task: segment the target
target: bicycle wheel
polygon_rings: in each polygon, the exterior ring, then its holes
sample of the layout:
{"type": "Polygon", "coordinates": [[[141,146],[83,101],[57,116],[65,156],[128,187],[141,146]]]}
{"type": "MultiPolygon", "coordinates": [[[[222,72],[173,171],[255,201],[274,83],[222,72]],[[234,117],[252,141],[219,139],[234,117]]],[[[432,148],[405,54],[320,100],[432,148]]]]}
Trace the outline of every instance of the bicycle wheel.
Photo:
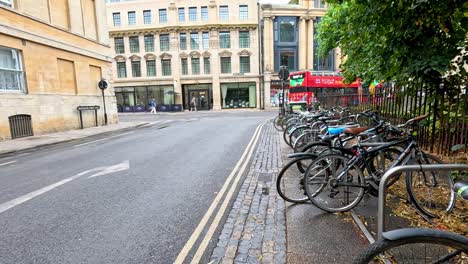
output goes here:
{"type": "Polygon", "coordinates": [[[308,130],[297,138],[293,143],[293,146],[294,152],[302,152],[302,149],[307,145],[313,143],[317,140],[317,137],[318,131],[308,130]]]}
{"type": "MultiPolygon", "coordinates": [[[[372,154],[366,161],[365,168],[367,173],[372,179],[375,183],[376,189],[373,184],[369,184],[368,189],[369,193],[374,196],[378,196],[378,188],[381,178],[384,174],[394,162],[398,159],[402,152],[401,150],[393,148],[387,148],[372,154]]],[[[400,178],[401,174],[400,172],[398,175],[394,175],[387,184],[387,188],[393,185],[400,178]]]]}
{"type": "MultiPolygon", "coordinates": [[[[406,180],[406,185],[410,200],[414,204],[416,208],[429,217],[439,217],[449,212],[453,209],[457,195],[453,191],[453,180],[449,172],[431,171],[422,172],[421,171],[408,173],[406,180]]],[[[434,156],[421,151],[417,158],[414,162],[417,164],[442,164],[445,162],[434,156]]]]}
{"type": "Polygon", "coordinates": [[[273,119],[273,124],[276,130],[280,131],[284,130],[283,129],[281,125],[284,119],[284,117],[279,115],[273,119]]]}
{"type": "Polygon", "coordinates": [[[308,197],[305,193],[303,181],[303,173],[299,170],[297,165],[298,163],[309,164],[317,157],[311,153],[306,156],[300,157],[293,160],[287,163],[278,174],[276,182],[277,190],[278,194],[285,200],[292,203],[303,203],[308,201],[308,197]]]}
{"type": "Polygon", "coordinates": [[[305,189],[308,196],[312,203],[321,209],[328,212],[342,212],[350,210],[358,204],[364,195],[366,187],[365,179],[361,170],[357,165],[349,166],[348,163],[350,158],[341,155],[329,154],[320,156],[313,162],[309,166],[306,171],[304,176],[305,182],[305,189]],[[339,179],[336,177],[343,173],[345,174],[339,179]]]}
{"type": "Polygon", "coordinates": [[[466,263],[468,250],[468,238],[452,233],[435,229],[419,228],[407,228],[390,231],[383,234],[383,238],[372,244],[353,261],[354,264],[385,263],[384,260],[387,260],[387,263],[409,263],[413,264],[426,263],[466,263]]]}
{"type": "Polygon", "coordinates": [[[290,133],[288,142],[289,141],[292,148],[295,146],[293,145],[299,136],[309,131],[310,131],[310,127],[306,125],[302,125],[298,126],[290,133]]]}
{"type": "Polygon", "coordinates": [[[288,127],[284,130],[283,135],[284,142],[291,147],[292,147],[291,143],[289,142],[289,138],[290,132],[291,134],[293,130],[294,132],[294,129],[299,125],[297,124],[292,124],[288,126],[286,126],[288,127]]]}

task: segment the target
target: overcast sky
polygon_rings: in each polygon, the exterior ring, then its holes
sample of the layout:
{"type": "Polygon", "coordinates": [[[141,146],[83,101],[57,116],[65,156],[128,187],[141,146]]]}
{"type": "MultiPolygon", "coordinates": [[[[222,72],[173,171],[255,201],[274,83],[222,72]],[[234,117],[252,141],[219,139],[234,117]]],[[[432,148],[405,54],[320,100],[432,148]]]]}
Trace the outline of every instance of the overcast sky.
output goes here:
{"type": "Polygon", "coordinates": [[[259,0],[260,3],[265,3],[280,4],[285,4],[289,2],[289,0],[259,0]]]}

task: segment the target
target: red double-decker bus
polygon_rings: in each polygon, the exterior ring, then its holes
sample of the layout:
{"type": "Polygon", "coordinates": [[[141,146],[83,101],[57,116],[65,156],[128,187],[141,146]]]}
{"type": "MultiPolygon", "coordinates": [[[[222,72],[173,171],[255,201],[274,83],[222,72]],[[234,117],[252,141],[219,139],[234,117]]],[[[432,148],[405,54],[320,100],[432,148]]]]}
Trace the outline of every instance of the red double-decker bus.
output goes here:
{"type": "MultiPolygon", "coordinates": [[[[307,107],[323,98],[332,98],[340,95],[353,94],[357,94],[357,89],[360,85],[358,80],[350,84],[343,84],[343,78],[339,73],[333,72],[316,72],[307,70],[305,71],[292,72],[289,76],[289,93],[288,97],[290,105],[302,105],[307,107]]],[[[341,105],[344,102],[340,102],[341,105]]],[[[345,101],[344,104],[348,104],[345,101]]]]}

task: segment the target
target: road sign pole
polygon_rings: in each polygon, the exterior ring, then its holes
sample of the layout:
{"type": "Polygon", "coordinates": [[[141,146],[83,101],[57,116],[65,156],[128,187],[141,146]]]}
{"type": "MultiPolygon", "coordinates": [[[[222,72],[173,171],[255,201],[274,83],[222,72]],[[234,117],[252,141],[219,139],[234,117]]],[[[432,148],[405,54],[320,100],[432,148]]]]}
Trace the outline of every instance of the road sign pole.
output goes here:
{"type": "Polygon", "coordinates": [[[105,125],[109,124],[108,123],[108,119],[106,109],[105,97],[104,93],[104,89],[100,90],[102,91],[103,103],[104,117],[105,125]]]}

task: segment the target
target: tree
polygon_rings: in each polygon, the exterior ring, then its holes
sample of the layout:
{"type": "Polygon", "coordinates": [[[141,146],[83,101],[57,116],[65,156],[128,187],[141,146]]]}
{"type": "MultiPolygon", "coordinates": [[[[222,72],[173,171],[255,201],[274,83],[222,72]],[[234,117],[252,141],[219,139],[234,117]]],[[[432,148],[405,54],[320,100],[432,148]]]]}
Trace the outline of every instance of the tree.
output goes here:
{"type": "MultiPolygon", "coordinates": [[[[341,66],[346,81],[351,81],[358,77],[367,80],[378,80],[395,81],[401,84],[406,84],[412,80],[418,80],[432,87],[437,87],[441,82],[441,77],[458,65],[468,64],[468,54],[460,51],[468,44],[468,3],[463,0],[390,0],[328,0],[330,7],[318,27],[317,35],[321,54],[325,54],[335,47],[340,47],[344,60],[341,66]]],[[[466,68],[458,66],[457,76],[467,76],[466,68]]]]}

